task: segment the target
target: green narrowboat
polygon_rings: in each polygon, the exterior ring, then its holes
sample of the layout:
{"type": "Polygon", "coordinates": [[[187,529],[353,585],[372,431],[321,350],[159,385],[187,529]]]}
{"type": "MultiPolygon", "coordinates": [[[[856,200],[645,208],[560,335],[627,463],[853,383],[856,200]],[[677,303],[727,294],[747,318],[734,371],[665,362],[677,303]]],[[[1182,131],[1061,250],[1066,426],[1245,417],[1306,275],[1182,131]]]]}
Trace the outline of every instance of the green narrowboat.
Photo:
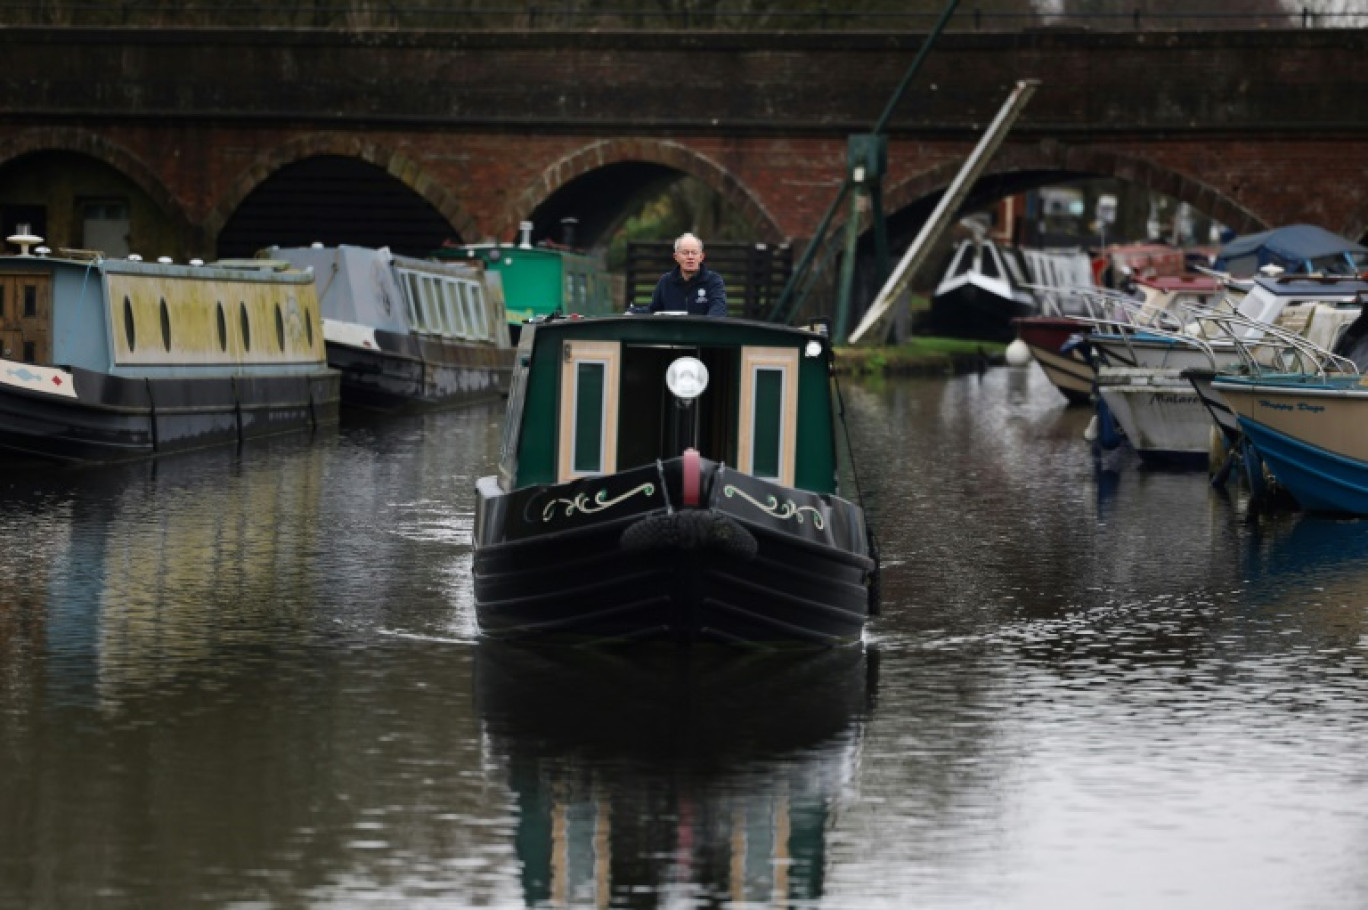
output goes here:
{"type": "Polygon", "coordinates": [[[445,246],[433,252],[430,257],[439,261],[462,261],[477,262],[490,272],[500,275],[504,292],[506,313],[516,341],[517,327],[532,319],[557,315],[605,315],[615,312],[608,273],[602,258],[558,244],[544,243],[533,245],[530,241],[530,225],[525,225],[523,235],[518,243],[484,243],[445,246]]]}
{"type": "Polygon", "coordinates": [[[478,480],[474,538],[474,590],[480,632],[490,638],[597,640],[638,639],[827,645],[858,641],[877,598],[877,558],[862,508],[840,496],[830,338],[822,332],[733,319],[660,314],[535,321],[524,326],[513,373],[498,473],[478,480]]]}

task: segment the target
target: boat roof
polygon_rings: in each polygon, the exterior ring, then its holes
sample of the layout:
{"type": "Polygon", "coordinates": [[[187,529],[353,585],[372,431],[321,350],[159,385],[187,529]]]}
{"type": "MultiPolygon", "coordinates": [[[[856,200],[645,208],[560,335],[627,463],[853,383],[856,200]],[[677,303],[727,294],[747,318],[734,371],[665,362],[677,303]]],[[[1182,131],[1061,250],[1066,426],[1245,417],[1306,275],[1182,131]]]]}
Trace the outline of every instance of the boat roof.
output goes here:
{"type": "Polygon", "coordinates": [[[1135,283],[1153,288],[1160,291],[1169,292],[1189,290],[1198,291],[1214,292],[1222,288],[1222,282],[1213,276],[1201,275],[1156,275],[1152,276],[1137,276],[1133,279],[1135,283]]]}
{"type": "Polygon", "coordinates": [[[728,345],[744,345],[760,343],[799,345],[815,339],[829,343],[827,336],[817,327],[796,327],[782,324],[724,317],[697,316],[669,313],[659,313],[648,315],[622,315],[558,318],[530,322],[523,326],[523,341],[535,335],[545,337],[548,333],[579,338],[631,341],[637,343],[728,345]]]}
{"type": "Polygon", "coordinates": [[[1255,276],[1252,280],[1254,286],[1265,289],[1272,294],[1282,296],[1305,296],[1328,295],[1338,297],[1351,297],[1361,294],[1368,295],[1368,280],[1354,277],[1315,276],[1285,274],[1276,276],[1255,276]]]}
{"type": "Polygon", "coordinates": [[[1308,224],[1294,224],[1236,238],[1221,248],[1216,264],[1217,269],[1227,269],[1233,261],[1252,257],[1259,266],[1271,263],[1290,268],[1300,268],[1306,263],[1347,255],[1360,260],[1368,257],[1368,248],[1319,226],[1308,224]]]}
{"type": "Polygon", "coordinates": [[[290,284],[311,284],[314,279],[311,273],[298,270],[282,260],[257,258],[224,260],[209,262],[194,260],[188,263],[175,263],[168,260],[148,261],[136,258],[108,258],[96,251],[61,249],[56,254],[0,255],[0,269],[32,268],[36,265],[47,264],[54,268],[89,270],[107,274],[159,276],[169,278],[281,283],[290,284]]]}

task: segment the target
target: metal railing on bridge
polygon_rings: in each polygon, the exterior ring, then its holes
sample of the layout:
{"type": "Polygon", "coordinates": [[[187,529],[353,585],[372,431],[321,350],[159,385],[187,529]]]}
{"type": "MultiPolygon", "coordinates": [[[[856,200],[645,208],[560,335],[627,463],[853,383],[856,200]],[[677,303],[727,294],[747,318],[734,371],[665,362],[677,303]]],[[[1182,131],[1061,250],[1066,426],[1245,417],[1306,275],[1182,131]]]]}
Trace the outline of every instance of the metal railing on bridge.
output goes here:
{"type": "MultiPolygon", "coordinates": [[[[803,4],[798,0],[788,9],[757,9],[744,2],[692,5],[679,0],[654,6],[603,8],[589,0],[561,2],[454,2],[411,0],[317,0],[289,5],[218,3],[166,3],[161,0],[31,0],[27,2],[0,2],[0,25],[95,28],[263,28],[268,29],[505,31],[510,30],[672,30],[682,28],[736,31],[819,31],[926,32],[939,17],[933,2],[925,10],[908,9],[909,3],[888,4],[889,9],[847,9],[831,1],[803,4]]],[[[1247,4],[1263,10],[1232,11],[1228,2],[1186,6],[1181,12],[1157,12],[1122,8],[1109,12],[1050,14],[1035,12],[1023,2],[959,10],[946,28],[952,32],[1017,32],[1058,29],[1102,32],[1368,28],[1368,11],[1331,10],[1329,1],[1285,9],[1274,2],[1247,4]]]]}

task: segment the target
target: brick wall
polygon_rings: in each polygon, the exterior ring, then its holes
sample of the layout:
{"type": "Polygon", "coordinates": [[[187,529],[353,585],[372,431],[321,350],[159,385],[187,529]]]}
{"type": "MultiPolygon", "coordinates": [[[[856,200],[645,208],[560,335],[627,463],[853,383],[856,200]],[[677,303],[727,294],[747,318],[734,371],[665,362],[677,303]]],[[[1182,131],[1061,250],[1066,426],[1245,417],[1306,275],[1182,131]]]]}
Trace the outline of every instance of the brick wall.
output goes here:
{"type": "MultiPolygon", "coordinates": [[[[812,232],[844,176],[846,135],[871,128],[921,45],[922,36],[865,34],[533,33],[234,31],[136,31],[16,28],[0,31],[1,163],[31,151],[65,147],[94,155],[129,175],[168,209],[168,217],[211,237],[245,195],[278,167],[314,154],[351,154],[388,169],[471,236],[509,236],[536,205],[567,182],[612,162],[645,160],[692,173],[750,212],[764,240],[802,239],[812,232]]],[[[1019,77],[1043,82],[989,172],[1111,174],[1168,192],[1239,228],[1310,220],[1358,237],[1368,226],[1368,95],[1353,79],[1368,49],[1368,32],[1323,31],[1091,34],[1067,32],[943,36],[893,114],[886,198],[893,210],[941,190],[1019,77]]]]}

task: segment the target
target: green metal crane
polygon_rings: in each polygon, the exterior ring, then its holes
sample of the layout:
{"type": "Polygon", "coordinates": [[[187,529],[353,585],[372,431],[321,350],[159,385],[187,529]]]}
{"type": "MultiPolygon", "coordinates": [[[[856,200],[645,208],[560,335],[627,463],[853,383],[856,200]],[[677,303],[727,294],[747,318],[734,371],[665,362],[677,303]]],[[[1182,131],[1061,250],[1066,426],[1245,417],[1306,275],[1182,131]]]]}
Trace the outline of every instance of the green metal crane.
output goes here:
{"type": "Polygon", "coordinates": [[[801,307],[819,276],[837,250],[836,246],[827,244],[826,239],[832,220],[844,201],[850,200],[845,226],[844,251],[834,337],[843,342],[849,323],[854,272],[855,249],[864,208],[869,209],[874,239],[877,278],[882,281],[889,271],[888,237],[882,204],[882,182],[887,166],[887,126],[896,107],[956,9],[959,0],[948,0],[943,12],[870,132],[848,136],[846,178],[787,282],[771,315],[771,321],[788,322],[801,307]],[[814,267],[814,261],[820,251],[823,260],[814,267]]]}

